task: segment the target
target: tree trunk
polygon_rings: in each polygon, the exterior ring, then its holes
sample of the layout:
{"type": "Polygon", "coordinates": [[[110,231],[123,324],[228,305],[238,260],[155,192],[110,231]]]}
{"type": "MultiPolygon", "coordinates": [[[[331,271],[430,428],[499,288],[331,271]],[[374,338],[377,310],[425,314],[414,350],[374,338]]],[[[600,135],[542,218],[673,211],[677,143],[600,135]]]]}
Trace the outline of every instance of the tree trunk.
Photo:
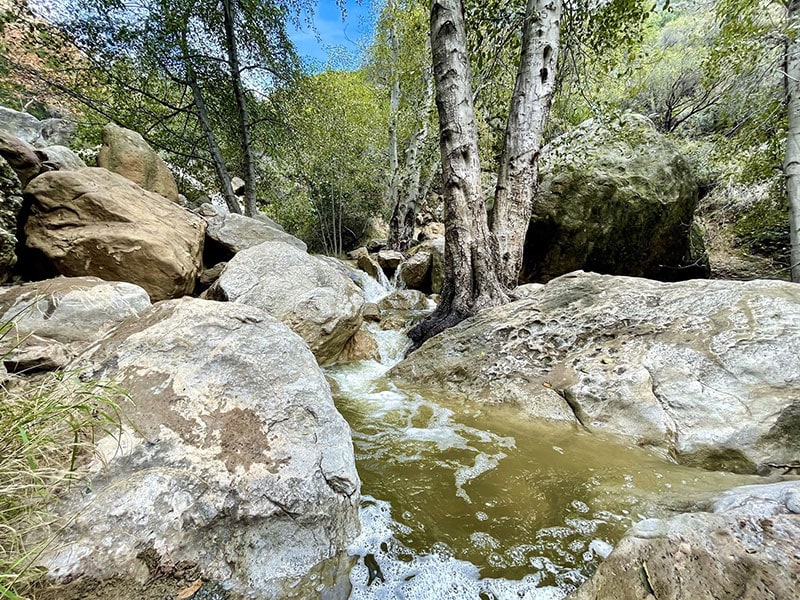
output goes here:
{"type": "Polygon", "coordinates": [[[400,48],[396,25],[396,8],[394,0],[388,0],[388,6],[391,22],[389,33],[389,40],[392,52],[391,84],[390,95],[388,141],[389,163],[389,179],[386,200],[386,206],[396,206],[399,196],[399,165],[398,142],[398,125],[401,94],[399,75],[400,48]]]}
{"type": "Polygon", "coordinates": [[[416,215],[420,205],[426,194],[421,187],[422,172],[425,165],[425,146],[427,142],[430,128],[429,107],[433,97],[433,81],[429,76],[423,118],[418,125],[410,141],[406,155],[404,173],[396,194],[396,200],[389,226],[388,248],[405,252],[413,241],[416,215]]]}
{"type": "Polygon", "coordinates": [[[234,9],[236,0],[222,0],[225,32],[225,42],[230,72],[237,108],[237,116],[243,162],[245,187],[244,201],[245,207],[245,214],[249,217],[255,217],[258,213],[256,194],[256,174],[251,141],[247,101],[242,82],[237,43],[234,26],[235,13],[234,9]]]}
{"type": "Polygon", "coordinates": [[[239,203],[232,187],[231,178],[226,166],[209,121],[206,105],[189,55],[186,39],[184,36],[181,40],[181,49],[188,82],[192,92],[196,112],[201,128],[208,144],[213,165],[222,189],[223,197],[230,212],[241,214],[239,203]]]}
{"type": "Polygon", "coordinates": [[[472,76],[467,51],[462,0],[432,0],[430,18],[436,100],[440,125],[440,146],[442,158],[443,191],[445,208],[445,273],[440,303],[435,311],[408,334],[417,346],[430,337],[485,308],[506,302],[507,298],[497,276],[498,264],[488,225],[485,203],[481,190],[477,135],[471,87],[472,76]]]}
{"type": "Polygon", "coordinates": [[[513,92],[498,176],[492,219],[492,232],[495,237],[500,265],[500,280],[509,291],[516,287],[522,263],[525,238],[538,185],[538,162],[543,134],[555,88],[562,6],[560,0],[527,0],[520,63],[513,92]]]}
{"type": "Polygon", "coordinates": [[[786,45],[785,86],[785,98],[788,121],[786,152],[784,167],[789,208],[791,279],[795,282],[800,282],[800,37],[797,32],[800,25],[800,0],[790,0],[787,5],[789,38],[786,45]]]}

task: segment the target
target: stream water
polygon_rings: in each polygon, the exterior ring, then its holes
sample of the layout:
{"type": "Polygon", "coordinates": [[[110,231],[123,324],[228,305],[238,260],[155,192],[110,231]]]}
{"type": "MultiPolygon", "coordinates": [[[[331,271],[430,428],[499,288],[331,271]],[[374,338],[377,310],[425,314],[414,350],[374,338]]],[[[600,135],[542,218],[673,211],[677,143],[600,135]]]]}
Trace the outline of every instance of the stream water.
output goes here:
{"type": "MultiPolygon", "coordinates": [[[[363,496],[361,507],[362,534],[348,550],[361,558],[351,572],[352,599],[483,599],[562,599],[585,580],[634,521],[683,509],[715,492],[754,481],[749,477],[684,468],[653,453],[611,439],[539,425],[522,419],[512,408],[474,404],[446,397],[403,392],[385,378],[385,373],[402,358],[408,339],[399,331],[382,331],[376,324],[370,329],[380,345],[381,361],[364,361],[328,369],[328,376],[335,381],[337,406],[351,426],[363,496]],[[363,558],[373,555],[383,577],[372,578],[363,558]]],[[[385,288],[373,287],[366,292],[370,301],[385,288]]]]}

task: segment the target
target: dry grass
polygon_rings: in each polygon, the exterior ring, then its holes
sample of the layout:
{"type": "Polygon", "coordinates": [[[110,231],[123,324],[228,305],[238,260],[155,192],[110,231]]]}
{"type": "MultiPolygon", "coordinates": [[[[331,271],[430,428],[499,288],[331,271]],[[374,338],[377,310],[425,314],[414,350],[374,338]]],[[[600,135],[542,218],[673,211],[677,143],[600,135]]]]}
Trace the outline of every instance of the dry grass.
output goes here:
{"type": "MultiPolygon", "coordinates": [[[[80,467],[93,452],[95,437],[119,430],[120,420],[116,399],[122,394],[116,387],[92,381],[82,381],[77,373],[50,373],[37,378],[36,383],[8,379],[0,385],[0,598],[8,600],[22,600],[25,589],[42,575],[29,566],[42,550],[42,546],[31,546],[29,541],[36,538],[36,531],[48,525],[52,518],[49,512],[53,499],[81,477],[80,467]]],[[[0,338],[10,329],[7,325],[0,329],[0,338]]]]}

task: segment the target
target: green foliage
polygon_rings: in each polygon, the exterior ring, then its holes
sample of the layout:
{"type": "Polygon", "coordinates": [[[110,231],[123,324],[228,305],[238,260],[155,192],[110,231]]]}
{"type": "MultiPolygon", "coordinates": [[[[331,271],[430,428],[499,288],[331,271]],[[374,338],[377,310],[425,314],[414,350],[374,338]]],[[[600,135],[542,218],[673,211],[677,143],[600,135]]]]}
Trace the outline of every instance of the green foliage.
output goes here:
{"type": "MultiPolygon", "coordinates": [[[[35,381],[17,381],[8,379],[0,385],[0,495],[0,599],[21,600],[24,590],[42,574],[29,567],[47,541],[31,542],[38,537],[37,531],[46,529],[50,521],[49,506],[58,493],[66,489],[82,475],[81,468],[93,452],[95,437],[118,432],[121,423],[116,400],[124,395],[117,387],[107,383],[82,380],[76,372],[46,374],[35,381]]],[[[6,323],[0,329],[0,337],[7,343],[13,325],[6,323]]]]}
{"type": "Polygon", "coordinates": [[[298,79],[292,87],[275,94],[269,100],[270,110],[282,113],[286,125],[280,138],[276,138],[273,158],[263,166],[274,186],[269,191],[268,213],[306,241],[312,249],[336,255],[359,241],[371,216],[382,212],[383,169],[385,164],[386,133],[384,129],[386,105],[379,100],[377,90],[368,82],[364,72],[327,71],[319,74],[298,79]]]}

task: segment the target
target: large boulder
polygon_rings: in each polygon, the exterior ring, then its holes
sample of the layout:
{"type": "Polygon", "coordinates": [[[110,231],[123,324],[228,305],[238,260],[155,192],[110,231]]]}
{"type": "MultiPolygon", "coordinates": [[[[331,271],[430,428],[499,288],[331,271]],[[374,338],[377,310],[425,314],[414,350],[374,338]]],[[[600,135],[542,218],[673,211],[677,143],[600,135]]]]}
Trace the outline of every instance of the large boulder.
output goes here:
{"type": "Polygon", "coordinates": [[[51,145],[68,145],[76,131],[76,124],[73,120],[62,118],[52,118],[41,121],[29,113],[20,112],[0,105],[0,131],[3,131],[36,147],[45,147],[51,145]]]}
{"type": "Polygon", "coordinates": [[[435,294],[441,293],[444,280],[444,255],[445,241],[444,237],[435,237],[424,241],[420,246],[411,251],[414,253],[425,252],[430,254],[430,282],[431,292],[435,294]]]}
{"type": "Polygon", "coordinates": [[[107,282],[94,277],[60,278],[54,279],[0,288],[0,323],[12,323],[13,327],[7,337],[12,341],[24,338],[32,334],[64,343],[96,341],[128,318],[136,317],[152,304],[144,288],[125,282],[107,282]]]}
{"type": "Polygon", "coordinates": [[[205,254],[205,264],[211,265],[230,260],[238,252],[250,248],[266,241],[280,241],[296,247],[302,251],[306,251],[306,244],[301,240],[274,227],[259,219],[254,219],[238,214],[225,212],[215,207],[209,203],[205,203],[196,211],[207,223],[205,254]]]}
{"type": "Polygon", "coordinates": [[[17,220],[22,204],[22,187],[16,172],[4,159],[0,156],[0,283],[7,281],[17,261],[16,249],[17,241],[17,220]]]}
{"type": "Polygon", "coordinates": [[[0,130],[0,158],[4,159],[7,163],[15,172],[23,187],[34,178],[42,171],[42,162],[40,157],[32,146],[21,139],[11,136],[0,130]]]}
{"type": "MultiPolygon", "coordinates": [[[[329,386],[304,342],[280,322],[254,307],[186,298],[158,304],[124,325],[81,357],[75,366],[83,368],[85,377],[116,381],[131,397],[120,401],[124,429],[100,440],[87,482],[73,486],[56,510],[60,519],[54,524],[55,539],[37,560],[56,581],[108,580],[104,597],[129,597],[115,592],[114,584],[138,579],[143,570],[155,577],[178,564],[197,565],[203,578],[217,581],[243,598],[312,598],[320,580],[303,576],[347,559],[345,547],[359,530],[357,510],[360,491],[349,427],[334,407],[329,386]]],[[[69,587],[57,596],[61,600],[83,597],[69,587]]]]}
{"type": "Polygon", "coordinates": [[[90,275],[111,281],[127,281],[143,287],[154,301],[181,296],[192,292],[200,267],[206,225],[202,219],[155,193],[148,192],[121,176],[100,168],[87,168],[77,171],[56,171],[43,174],[32,181],[24,191],[30,206],[30,213],[24,227],[28,277],[38,279],[59,275],[74,276],[90,275]]]}
{"type": "Polygon", "coordinates": [[[174,202],[178,202],[178,190],[173,176],[164,162],[152,149],[138,133],[110,123],[102,130],[102,140],[103,144],[97,157],[97,166],[102,167],[123,176],[146,190],[159,194],[174,202]]]}
{"type": "Polygon", "coordinates": [[[428,292],[430,288],[431,252],[420,251],[410,256],[400,264],[398,271],[398,280],[402,282],[407,288],[428,292]]]}
{"type": "Polygon", "coordinates": [[[683,514],[665,520],[649,519],[635,525],[600,566],[594,576],[572,596],[570,600],[645,600],[651,598],[662,600],[754,600],[795,598],[800,588],[800,559],[797,554],[800,537],[800,481],[771,484],[740,487],[723,494],[707,511],[683,514]]]}
{"type": "Polygon", "coordinates": [[[39,150],[38,153],[42,158],[44,165],[52,170],[79,170],[87,166],[80,157],[67,147],[59,145],[53,145],[39,150]]]}
{"type": "Polygon", "coordinates": [[[284,322],[307,342],[320,364],[328,364],[335,361],[347,342],[360,328],[362,321],[363,297],[358,287],[345,275],[335,268],[291,245],[276,241],[263,243],[238,253],[230,261],[218,280],[208,291],[209,298],[251,305],[262,309],[284,322]]]}
{"type": "Polygon", "coordinates": [[[770,463],[786,463],[796,459],[800,440],[800,285],[775,281],[693,281],[669,284],[641,279],[578,272],[554,280],[525,299],[485,311],[432,338],[392,371],[392,378],[400,385],[460,393],[475,401],[517,403],[534,418],[566,421],[592,431],[630,436],[639,444],[662,449],[682,463],[717,469],[751,472],[770,463]]]}
{"type": "Polygon", "coordinates": [[[522,273],[523,281],[546,281],[571,271],[581,269],[611,274],[639,276],[665,280],[676,280],[708,276],[708,262],[703,262],[704,250],[690,246],[691,229],[698,196],[697,182],[692,170],[675,145],[657,131],[647,118],[637,115],[625,115],[618,121],[607,123],[592,120],[555,140],[543,149],[540,164],[541,181],[526,240],[522,273]]]}

